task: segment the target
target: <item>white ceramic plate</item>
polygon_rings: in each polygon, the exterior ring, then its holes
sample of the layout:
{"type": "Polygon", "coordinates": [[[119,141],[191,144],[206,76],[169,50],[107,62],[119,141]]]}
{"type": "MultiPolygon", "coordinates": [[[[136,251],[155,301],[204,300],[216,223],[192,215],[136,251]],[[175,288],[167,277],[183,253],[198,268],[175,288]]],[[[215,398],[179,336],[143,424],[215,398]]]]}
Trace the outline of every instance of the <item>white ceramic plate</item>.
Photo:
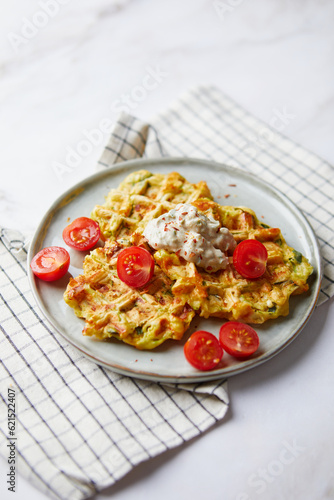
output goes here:
{"type": "Polygon", "coordinates": [[[47,319],[63,337],[93,361],[116,372],[133,377],[162,382],[200,382],[227,377],[257,366],[273,357],[289,344],[300,332],[308,320],[315,306],[320,289],[321,275],[321,260],[316,238],[311,227],[299,209],[285,196],[256,177],[241,170],[208,161],[181,158],[150,160],[141,159],[118,164],[112,168],[89,177],[64,193],[50,208],[39,225],[30,247],[28,263],[41,248],[54,245],[63,246],[62,231],[69,221],[81,216],[89,216],[95,204],[103,204],[104,198],[110,189],[116,187],[132,171],[146,169],[154,173],[167,173],[176,170],[192,183],[205,180],[217,202],[224,204],[251,207],[261,221],[273,227],[279,227],[288,243],[308,258],[314,268],[314,272],[309,280],[310,292],[290,298],[290,315],[255,327],[260,337],[260,349],[247,361],[238,361],[224,353],[222,368],[208,372],[201,372],[191,367],[184,358],[183,345],[191,333],[199,328],[218,334],[222,320],[194,318],[191,328],[186,332],[182,341],[168,341],[152,351],[141,351],[115,340],[103,342],[82,335],[83,322],[63,300],[63,293],[71,275],[76,276],[82,273],[83,254],[70,249],[71,263],[68,274],[58,282],[48,283],[36,279],[29,269],[30,284],[37,302],[47,319]]]}

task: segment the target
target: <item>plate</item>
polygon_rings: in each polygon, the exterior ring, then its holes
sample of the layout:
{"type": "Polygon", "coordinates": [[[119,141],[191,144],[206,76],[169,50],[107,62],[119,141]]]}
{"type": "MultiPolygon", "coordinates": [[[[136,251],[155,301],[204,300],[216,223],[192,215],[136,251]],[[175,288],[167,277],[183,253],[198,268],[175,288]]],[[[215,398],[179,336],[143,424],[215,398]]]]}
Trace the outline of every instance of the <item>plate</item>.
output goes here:
{"type": "Polygon", "coordinates": [[[183,352],[183,345],[190,334],[198,329],[209,330],[217,335],[223,320],[195,318],[181,341],[168,340],[153,351],[140,351],[115,339],[105,342],[82,336],[83,320],[76,317],[73,310],[64,302],[63,297],[70,275],[76,276],[82,273],[83,253],[70,249],[71,263],[68,274],[59,281],[47,283],[35,278],[28,266],[30,284],[37,303],[48,321],[64,338],[94,362],[123,375],[149,380],[174,383],[195,383],[224,378],[243,372],[269,360],[292,342],[306,324],[315,306],[320,289],[321,275],[321,259],[316,237],[309,223],[299,209],[284,195],[258,178],[240,169],[208,161],[185,158],[168,158],[153,160],[142,159],[120,163],[111,168],[93,175],[72,187],[55,201],[43,218],[31,242],[28,258],[29,263],[34,255],[45,246],[64,246],[62,231],[69,221],[81,216],[89,216],[95,204],[104,204],[104,199],[110,189],[116,188],[129,172],[144,169],[157,173],[178,172],[191,182],[206,181],[216,201],[222,204],[248,207],[254,210],[260,220],[273,227],[279,227],[288,244],[306,256],[315,270],[309,279],[310,291],[304,294],[290,298],[290,316],[255,326],[260,338],[260,349],[250,359],[239,361],[224,353],[221,368],[208,372],[200,372],[186,362],[183,352]]]}

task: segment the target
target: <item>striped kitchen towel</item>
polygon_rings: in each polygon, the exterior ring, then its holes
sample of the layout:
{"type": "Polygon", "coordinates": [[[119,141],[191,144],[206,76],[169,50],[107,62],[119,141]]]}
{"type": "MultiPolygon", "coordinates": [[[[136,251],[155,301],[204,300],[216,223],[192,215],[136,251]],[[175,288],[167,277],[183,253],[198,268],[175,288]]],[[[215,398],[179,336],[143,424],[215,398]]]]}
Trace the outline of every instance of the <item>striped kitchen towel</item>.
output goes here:
{"type": "MultiPolygon", "coordinates": [[[[139,463],[177,446],[200,434],[224,417],[228,408],[227,382],[223,380],[201,384],[169,385],[125,377],[94,364],[68,343],[47,323],[37,307],[28,284],[26,269],[26,243],[23,236],[15,231],[2,229],[0,245],[0,275],[1,363],[0,367],[1,395],[0,451],[7,460],[8,442],[15,448],[16,471],[30,481],[50,498],[63,499],[84,499],[113,484],[139,463]],[[9,406],[15,418],[7,419],[9,406]]],[[[210,159],[243,168],[260,176],[282,190],[304,211],[317,233],[324,261],[324,276],[319,304],[334,294],[333,267],[334,220],[333,199],[333,167],[284,137],[275,129],[264,125],[215,88],[201,87],[192,90],[148,124],[128,115],[120,116],[97,167],[111,168],[115,163],[141,157],[185,156],[210,159]]]]}

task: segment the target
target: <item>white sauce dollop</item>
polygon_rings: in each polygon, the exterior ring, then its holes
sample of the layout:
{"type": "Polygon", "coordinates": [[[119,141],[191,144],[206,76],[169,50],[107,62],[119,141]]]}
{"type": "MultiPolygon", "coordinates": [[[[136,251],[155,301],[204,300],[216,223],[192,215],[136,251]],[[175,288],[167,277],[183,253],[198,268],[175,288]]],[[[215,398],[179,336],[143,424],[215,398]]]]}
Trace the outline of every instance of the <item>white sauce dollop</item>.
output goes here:
{"type": "Polygon", "coordinates": [[[213,272],[219,269],[225,269],[227,265],[228,261],[226,254],[228,250],[233,251],[236,246],[236,242],[227,228],[220,228],[220,223],[211,217],[200,213],[195,207],[189,204],[179,204],[173,209],[148,223],[143,233],[151,247],[157,250],[164,249],[178,254],[186,260],[206,269],[213,272]]]}

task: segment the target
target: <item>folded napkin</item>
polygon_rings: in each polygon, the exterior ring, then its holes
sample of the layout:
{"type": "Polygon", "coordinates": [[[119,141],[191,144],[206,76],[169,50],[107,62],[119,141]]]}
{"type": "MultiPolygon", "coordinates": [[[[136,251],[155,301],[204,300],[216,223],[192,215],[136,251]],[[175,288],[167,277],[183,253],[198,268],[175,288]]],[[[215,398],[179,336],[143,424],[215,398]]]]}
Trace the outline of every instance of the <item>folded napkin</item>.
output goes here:
{"type": "MultiPolygon", "coordinates": [[[[160,384],[122,376],[94,364],[68,343],[45,321],[36,305],[29,287],[26,270],[26,247],[24,237],[15,231],[2,229],[0,244],[0,285],[1,357],[0,374],[2,399],[0,449],[7,462],[10,442],[15,449],[15,473],[22,475],[51,498],[76,500],[86,498],[116,482],[135,466],[198,435],[223,418],[228,408],[227,384],[225,380],[200,384],[160,384]],[[9,424],[7,408],[15,402],[15,425],[9,424]]],[[[165,112],[147,124],[131,116],[123,114],[118,121],[97,167],[107,169],[115,163],[139,157],[186,156],[211,159],[240,167],[259,175],[285,192],[306,214],[318,236],[324,260],[324,277],[318,305],[334,294],[333,273],[333,243],[334,239],[333,216],[333,167],[257,120],[215,88],[200,87],[190,91],[165,112]]]]}

